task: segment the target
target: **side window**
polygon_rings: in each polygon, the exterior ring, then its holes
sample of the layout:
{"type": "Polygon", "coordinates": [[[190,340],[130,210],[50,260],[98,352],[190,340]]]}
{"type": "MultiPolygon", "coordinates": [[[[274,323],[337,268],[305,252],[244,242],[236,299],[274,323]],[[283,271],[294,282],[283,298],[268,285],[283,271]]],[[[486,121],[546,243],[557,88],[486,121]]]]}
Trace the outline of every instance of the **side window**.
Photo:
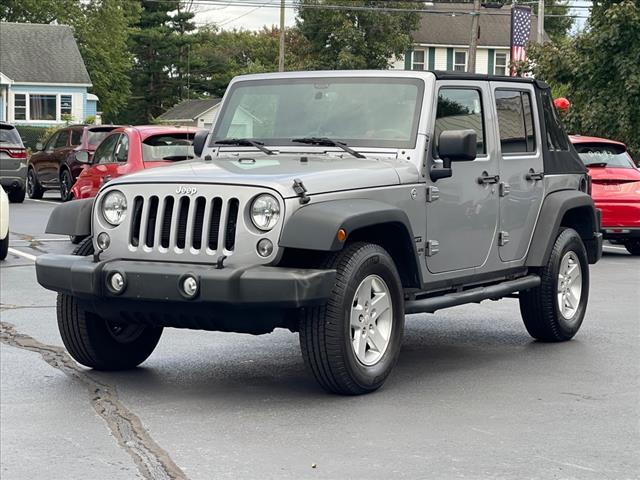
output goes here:
{"type": "Polygon", "coordinates": [[[440,134],[444,131],[449,130],[460,130],[471,129],[475,131],[477,135],[477,153],[481,155],[486,153],[485,133],[483,115],[483,111],[480,91],[473,89],[451,88],[443,88],[439,90],[434,137],[434,146],[435,144],[434,156],[438,157],[437,151],[440,134]]]}
{"type": "Polygon", "coordinates": [[[120,136],[119,134],[115,134],[106,138],[97,148],[94,154],[93,163],[100,164],[114,163],[115,159],[114,152],[116,144],[118,141],[120,136]]]}
{"type": "Polygon", "coordinates": [[[82,135],[83,131],[81,130],[75,129],[71,131],[71,145],[73,146],[77,146],[81,144],[82,142],[82,135]]]}
{"type": "Polygon", "coordinates": [[[503,154],[535,152],[535,140],[533,119],[530,96],[529,92],[510,90],[499,90],[495,90],[496,107],[501,148],[503,154]]]}
{"type": "Polygon", "coordinates": [[[61,131],[60,131],[57,138],[55,142],[54,149],[62,148],[67,147],[69,138],[69,130],[63,130],[61,131]]]}
{"type": "Polygon", "coordinates": [[[554,151],[568,151],[569,149],[568,139],[552,102],[551,93],[549,89],[543,89],[540,91],[542,102],[543,113],[546,133],[546,139],[549,150],[554,151]]]}
{"type": "Polygon", "coordinates": [[[117,162],[126,163],[128,158],[129,144],[128,136],[125,134],[120,135],[120,140],[115,150],[115,158],[117,162]]]}
{"type": "Polygon", "coordinates": [[[55,132],[49,139],[46,144],[45,149],[46,152],[51,152],[54,150],[56,143],[57,145],[58,138],[61,132],[55,132]]]}

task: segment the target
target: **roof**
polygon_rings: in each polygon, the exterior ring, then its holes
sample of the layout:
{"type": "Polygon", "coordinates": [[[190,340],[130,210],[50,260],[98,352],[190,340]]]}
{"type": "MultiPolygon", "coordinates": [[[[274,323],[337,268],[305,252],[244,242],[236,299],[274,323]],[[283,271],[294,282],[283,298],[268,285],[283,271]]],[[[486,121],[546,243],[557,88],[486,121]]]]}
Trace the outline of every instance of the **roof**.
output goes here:
{"type": "MultiPolygon", "coordinates": [[[[458,46],[468,47],[469,43],[472,18],[469,14],[473,9],[473,3],[434,3],[436,4],[424,6],[426,10],[439,13],[422,14],[418,31],[412,33],[414,43],[435,45],[458,46]]],[[[511,5],[506,5],[499,9],[493,8],[480,8],[479,26],[480,34],[478,40],[478,46],[489,47],[510,47],[511,15],[511,5]]],[[[537,41],[537,32],[535,27],[538,18],[533,14],[530,22],[532,26],[530,40],[537,41]]],[[[549,37],[545,35],[545,41],[549,37]]]]}
{"type": "Polygon", "coordinates": [[[0,71],[15,82],[36,83],[57,83],[90,85],[91,81],[70,27],[63,25],[56,25],[24,23],[0,23],[0,71]]]}
{"type": "Polygon", "coordinates": [[[569,140],[570,138],[571,143],[575,144],[590,143],[601,143],[618,145],[626,147],[624,143],[608,139],[597,137],[586,136],[576,135],[569,135],[569,140]]]}
{"type": "Polygon", "coordinates": [[[158,117],[159,120],[164,121],[177,121],[194,120],[201,115],[217,105],[221,102],[221,98],[212,98],[206,99],[186,100],[176,105],[158,117]]]}
{"type": "Polygon", "coordinates": [[[437,71],[432,71],[437,80],[461,80],[484,81],[493,81],[521,83],[526,83],[533,84],[541,88],[551,88],[545,82],[531,77],[516,77],[487,74],[479,74],[463,72],[447,71],[437,71]]]}

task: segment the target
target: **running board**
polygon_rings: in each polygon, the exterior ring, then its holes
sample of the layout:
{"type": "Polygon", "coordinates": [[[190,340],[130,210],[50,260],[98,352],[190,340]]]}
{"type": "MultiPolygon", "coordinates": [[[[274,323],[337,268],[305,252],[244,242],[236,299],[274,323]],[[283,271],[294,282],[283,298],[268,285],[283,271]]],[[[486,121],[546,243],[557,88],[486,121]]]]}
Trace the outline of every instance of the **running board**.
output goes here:
{"type": "Polygon", "coordinates": [[[489,286],[476,288],[460,292],[450,293],[434,297],[405,302],[405,314],[420,313],[433,313],[438,310],[459,305],[470,303],[477,303],[487,299],[497,299],[518,291],[527,290],[538,286],[541,282],[540,276],[531,274],[521,278],[489,286]]]}

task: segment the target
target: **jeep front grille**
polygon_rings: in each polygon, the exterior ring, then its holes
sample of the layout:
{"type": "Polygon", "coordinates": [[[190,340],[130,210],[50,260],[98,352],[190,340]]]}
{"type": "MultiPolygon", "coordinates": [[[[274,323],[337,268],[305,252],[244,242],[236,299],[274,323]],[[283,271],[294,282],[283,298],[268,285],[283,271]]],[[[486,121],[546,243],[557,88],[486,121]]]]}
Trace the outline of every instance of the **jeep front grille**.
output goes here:
{"type": "Polygon", "coordinates": [[[224,199],[220,197],[209,198],[202,196],[195,197],[175,195],[159,196],[154,195],[149,197],[136,196],[133,201],[129,239],[129,246],[136,249],[163,251],[187,251],[196,254],[203,250],[214,256],[221,248],[229,256],[234,250],[236,242],[236,232],[240,203],[237,198],[224,199]]]}

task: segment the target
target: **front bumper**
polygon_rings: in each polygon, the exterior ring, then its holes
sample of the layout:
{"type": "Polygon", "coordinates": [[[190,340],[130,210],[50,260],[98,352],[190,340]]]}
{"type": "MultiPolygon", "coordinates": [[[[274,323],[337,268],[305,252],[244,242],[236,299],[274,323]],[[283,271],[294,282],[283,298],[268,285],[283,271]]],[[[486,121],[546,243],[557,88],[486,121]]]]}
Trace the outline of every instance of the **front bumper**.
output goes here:
{"type": "Polygon", "coordinates": [[[47,254],[38,257],[36,263],[37,280],[44,288],[94,302],[116,305],[120,303],[147,302],[155,304],[174,303],[206,306],[219,305],[223,306],[296,308],[322,303],[328,298],[335,280],[335,270],[327,270],[284,268],[264,266],[216,268],[210,265],[112,260],[94,262],[92,257],[47,254]],[[199,288],[197,296],[189,301],[181,292],[179,285],[186,274],[194,276],[198,280],[199,288]],[[120,294],[113,293],[106,285],[107,279],[115,272],[123,274],[127,284],[120,294]]]}

